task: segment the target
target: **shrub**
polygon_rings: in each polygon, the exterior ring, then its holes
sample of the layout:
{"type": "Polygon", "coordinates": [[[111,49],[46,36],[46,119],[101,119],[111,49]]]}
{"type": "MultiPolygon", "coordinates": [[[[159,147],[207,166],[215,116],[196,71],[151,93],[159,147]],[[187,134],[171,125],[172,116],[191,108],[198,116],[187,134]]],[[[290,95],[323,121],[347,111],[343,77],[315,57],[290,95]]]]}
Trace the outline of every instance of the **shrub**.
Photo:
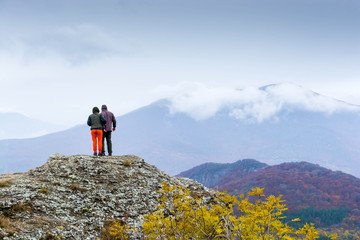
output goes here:
{"type": "Polygon", "coordinates": [[[50,233],[47,234],[47,235],[40,238],[40,240],[54,240],[59,239],[59,238],[50,233]]]}
{"type": "MultiPolygon", "coordinates": [[[[264,188],[256,188],[247,194],[255,200],[251,201],[242,194],[239,198],[223,193],[217,193],[215,197],[210,201],[206,201],[201,198],[192,198],[189,190],[175,186],[172,187],[163,182],[163,188],[159,191],[163,196],[159,199],[161,203],[158,207],[158,210],[153,213],[144,216],[143,232],[147,239],[256,239],[306,239],[310,240],[319,238],[319,234],[312,224],[306,224],[301,228],[296,230],[281,221],[283,212],[287,209],[280,197],[273,196],[265,197],[262,193],[264,188]],[[233,213],[236,207],[239,212],[238,216],[233,213]]],[[[337,237],[331,236],[333,240],[337,237]]],[[[300,219],[294,219],[293,221],[297,221],[300,219]]]]}
{"type": "Polygon", "coordinates": [[[76,184],[71,184],[70,187],[71,190],[76,191],[80,189],[76,184]]]}
{"type": "Polygon", "coordinates": [[[5,217],[1,216],[0,217],[0,228],[2,228],[6,229],[10,227],[11,223],[9,219],[5,217]]]}
{"type": "Polygon", "coordinates": [[[79,186],[76,184],[72,184],[68,187],[73,191],[76,192],[83,192],[87,191],[87,189],[79,186]]]}
{"type": "Polygon", "coordinates": [[[31,206],[29,204],[25,204],[25,203],[20,202],[10,206],[12,207],[3,211],[3,215],[7,217],[13,216],[17,213],[19,213],[27,211],[31,211],[31,206]]]}
{"type": "Polygon", "coordinates": [[[43,187],[39,190],[39,193],[45,194],[46,195],[50,193],[50,192],[47,188],[43,187]]]}
{"type": "Polygon", "coordinates": [[[128,160],[124,161],[124,166],[126,167],[130,167],[131,164],[130,161],[126,161],[128,160]]]}
{"type": "MultiPolygon", "coordinates": [[[[0,229],[2,229],[8,234],[11,236],[17,231],[17,230],[15,226],[16,225],[12,223],[9,218],[2,216],[0,216],[0,229]]],[[[1,236],[0,234],[0,237],[2,240],[1,236]]]]}
{"type": "Polygon", "coordinates": [[[84,214],[90,212],[90,209],[85,207],[86,208],[82,208],[82,213],[84,214]]]}
{"type": "Polygon", "coordinates": [[[11,186],[12,182],[11,180],[3,180],[5,181],[0,181],[0,188],[2,188],[11,186]]]}
{"type": "Polygon", "coordinates": [[[123,220],[112,220],[106,221],[102,230],[101,229],[100,239],[103,240],[124,240],[129,238],[129,235],[128,235],[130,231],[136,231],[126,225],[126,218],[123,220]]]}

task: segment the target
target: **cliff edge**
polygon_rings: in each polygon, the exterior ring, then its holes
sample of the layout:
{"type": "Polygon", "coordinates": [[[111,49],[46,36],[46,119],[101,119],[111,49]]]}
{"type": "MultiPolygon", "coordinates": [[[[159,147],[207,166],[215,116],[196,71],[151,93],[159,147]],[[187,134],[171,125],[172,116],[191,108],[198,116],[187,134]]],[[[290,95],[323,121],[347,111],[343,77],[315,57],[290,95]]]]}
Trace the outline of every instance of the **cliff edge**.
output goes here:
{"type": "Polygon", "coordinates": [[[44,165],[28,172],[24,173],[0,175],[0,239],[48,239],[52,236],[62,239],[98,239],[101,230],[107,220],[120,219],[126,218],[127,224],[139,231],[131,238],[136,239],[141,238],[141,228],[143,215],[155,211],[158,204],[159,191],[162,182],[185,187],[202,196],[212,196],[212,191],[193,180],[177,177],[172,177],[136,156],[131,155],[119,156],[106,156],[102,157],[83,155],[65,156],[58,154],[52,154],[44,165]]]}

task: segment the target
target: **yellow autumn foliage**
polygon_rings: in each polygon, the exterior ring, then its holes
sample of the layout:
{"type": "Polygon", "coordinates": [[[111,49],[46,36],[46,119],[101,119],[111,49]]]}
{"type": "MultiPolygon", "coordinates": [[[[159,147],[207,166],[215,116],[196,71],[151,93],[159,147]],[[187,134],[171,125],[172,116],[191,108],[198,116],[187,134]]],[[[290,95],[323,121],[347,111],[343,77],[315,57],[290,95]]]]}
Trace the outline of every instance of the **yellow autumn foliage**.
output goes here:
{"type": "Polygon", "coordinates": [[[125,221],[126,219],[124,220],[114,220],[105,222],[104,228],[101,231],[100,239],[103,240],[124,240],[129,239],[129,233],[132,232],[136,232],[136,230],[127,226],[125,221]]]}
{"type": "MultiPolygon", "coordinates": [[[[158,207],[158,210],[153,213],[144,216],[143,232],[146,239],[209,239],[261,239],[265,240],[280,239],[302,239],[311,240],[319,238],[319,233],[313,225],[305,224],[301,229],[294,229],[280,220],[286,217],[282,214],[287,209],[280,197],[270,196],[266,197],[263,193],[264,188],[256,188],[247,194],[255,199],[252,201],[242,195],[238,198],[225,193],[217,193],[215,197],[208,199],[191,197],[190,191],[184,188],[163,183],[163,188],[159,191],[163,196],[159,199],[161,203],[158,207]],[[237,214],[234,213],[236,208],[237,214]]],[[[328,239],[336,239],[336,236],[331,235],[328,239]]],[[[299,221],[299,219],[295,219],[292,221],[299,221]]]]}

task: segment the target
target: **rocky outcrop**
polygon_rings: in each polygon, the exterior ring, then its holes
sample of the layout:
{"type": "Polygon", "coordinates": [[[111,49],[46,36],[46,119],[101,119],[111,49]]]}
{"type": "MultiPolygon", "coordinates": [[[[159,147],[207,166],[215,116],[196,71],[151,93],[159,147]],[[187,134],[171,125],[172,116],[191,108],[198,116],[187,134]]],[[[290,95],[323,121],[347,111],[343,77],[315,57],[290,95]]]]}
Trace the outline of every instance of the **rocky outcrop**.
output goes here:
{"type": "Polygon", "coordinates": [[[127,218],[127,224],[138,231],[132,235],[132,239],[141,239],[141,228],[143,215],[155,211],[158,204],[159,195],[158,191],[161,187],[161,183],[165,181],[171,185],[177,185],[185,187],[203,196],[213,195],[211,191],[195,181],[189,179],[172,177],[149,164],[139,157],[130,155],[122,156],[108,156],[100,157],[83,155],[67,156],[52,154],[44,165],[26,173],[11,175],[0,175],[0,180],[2,184],[0,188],[0,239],[48,239],[52,236],[62,239],[98,239],[101,230],[106,220],[127,218]]]}

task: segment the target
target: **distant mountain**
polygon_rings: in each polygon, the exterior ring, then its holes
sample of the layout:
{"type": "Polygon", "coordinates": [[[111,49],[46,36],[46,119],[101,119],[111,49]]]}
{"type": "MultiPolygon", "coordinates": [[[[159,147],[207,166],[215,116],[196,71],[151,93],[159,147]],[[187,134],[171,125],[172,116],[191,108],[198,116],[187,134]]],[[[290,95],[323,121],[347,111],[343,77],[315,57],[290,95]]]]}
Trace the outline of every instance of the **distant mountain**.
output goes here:
{"type": "MultiPolygon", "coordinates": [[[[190,94],[158,101],[117,118],[118,124],[117,130],[113,134],[113,154],[118,155],[132,154],[140,156],[169,174],[176,174],[203,163],[212,162],[228,163],[238,159],[252,158],[268,164],[278,164],[284,162],[306,161],[319,164],[330,169],[343,171],[360,177],[360,127],[360,107],[325,97],[300,87],[279,84],[251,90],[236,90],[219,94],[190,94]]],[[[80,154],[92,154],[92,146],[89,128],[85,123],[88,116],[84,116],[84,123],[68,130],[36,138],[19,140],[0,140],[0,168],[7,172],[22,171],[42,165],[50,154],[56,152],[67,155],[80,154]]]]}
{"type": "Polygon", "coordinates": [[[203,184],[204,186],[212,188],[212,187],[221,186],[225,183],[227,178],[234,179],[244,177],[248,174],[269,166],[267,164],[259,162],[255,160],[249,159],[243,159],[245,160],[240,160],[234,163],[224,163],[226,164],[218,163],[206,163],[193,168],[187,171],[180,173],[178,176],[189,178],[197,181],[203,184]]]}
{"type": "Polygon", "coordinates": [[[17,113],[13,113],[0,113],[0,140],[4,139],[8,139],[31,138],[41,136],[52,132],[56,132],[65,129],[65,126],[61,126],[47,123],[43,121],[35,119],[29,118],[21,114],[17,113]]]}
{"type": "Polygon", "coordinates": [[[347,206],[360,212],[360,179],[338,171],[334,171],[321,167],[318,165],[305,162],[297,163],[284,163],[279,165],[271,166],[250,173],[243,177],[238,175],[224,176],[218,190],[226,190],[234,194],[238,194],[249,191],[255,187],[265,187],[265,194],[283,195],[287,202],[287,206],[293,210],[307,207],[324,208],[347,206]]]}
{"type": "MultiPolygon", "coordinates": [[[[290,212],[296,212],[299,214],[310,209],[348,209],[346,221],[342,224],[348,227],[353,225],[360,228],[360,179],[338,171],[334,171],[321,167],[318,165],[305,162],[291,163],[285,163],[273,166],[261,167],[255,170],[254,166],[261,166],[261,163],[254,160],[244,160],[229,164],[211,164],[219,169],[224,169],[231,165],[233,169],[223,176],[217,181],[217,185],[211,186],[221,191],[226,191],[230,194],[237,195],[248,192],[255,187],[265,188],[264,195],[281,195],[290,212]],[[255,171],[249,171],[252,167],[255,171]]],[[[205,185],[209,183],[205,180],[209,177],[209,169],[210,164],[203,164],[178,175],[196,180],[205,185]]]]}

